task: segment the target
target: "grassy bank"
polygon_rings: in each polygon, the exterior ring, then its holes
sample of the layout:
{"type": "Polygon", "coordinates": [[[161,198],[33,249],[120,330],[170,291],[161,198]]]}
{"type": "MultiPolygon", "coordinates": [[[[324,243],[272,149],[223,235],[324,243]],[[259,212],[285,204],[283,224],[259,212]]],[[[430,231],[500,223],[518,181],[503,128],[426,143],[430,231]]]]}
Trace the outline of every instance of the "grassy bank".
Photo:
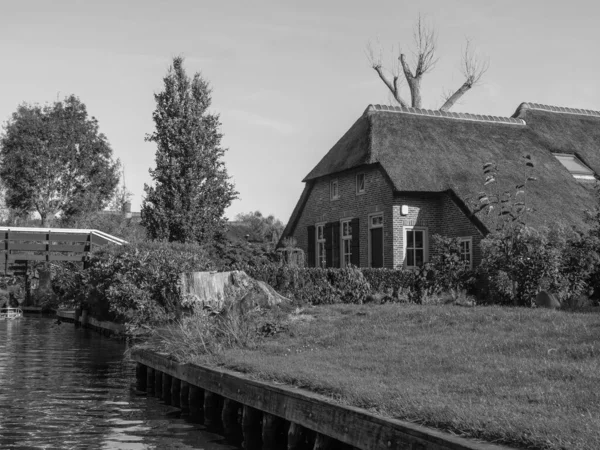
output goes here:
{"type": "MultiPolygon", "coordinates": [[[[311,308],[290,316],[284,332],[257,340],[238,341],[245,348],[229,344],[207,354],[191,334],[178,341],[177,333],[168,332],[171,350],[177,346],[180,359],[203,364],[216,364],[248,373],[257,378],[287,383],[327,395],[342,403],[362,407],[383,415],[419,423],[463,435],[525,448],[548,449],[599,449],[600,443],[600,315],[594,314],[570,313],[519,308],[397,305],[336,305],[311,308]]],[[[244,330],[234,324],[241,337],[244,330]]]]}

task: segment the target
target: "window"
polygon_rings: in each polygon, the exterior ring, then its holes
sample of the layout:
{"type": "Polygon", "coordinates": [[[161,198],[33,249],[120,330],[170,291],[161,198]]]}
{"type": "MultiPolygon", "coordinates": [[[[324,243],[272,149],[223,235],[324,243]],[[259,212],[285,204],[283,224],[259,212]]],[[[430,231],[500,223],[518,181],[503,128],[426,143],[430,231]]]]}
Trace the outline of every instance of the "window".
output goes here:
{"type": "Polygon", "coordinates": [[[383,215],[381,214],[377,215],[375,215],[370,217],[370,226],[371,228],[375,228],[382,227],[383,225],[383,215]]]}
{"type": "Polygon", "coordinates": [[[341,241],[342,239],[341,253],[342,267],[346,267],[350,265],[352,260],[352,228],[350,220],[342,220],[341,223],[341,241]]]}
{"type": "Polygon", "coordinates": [[[326,267],[326,260],[325,241],[324,224],[317,224],[316,227],[316,267],[326,267]]]}
{"type": "Polygon", "coordinates": [[[428,259],[428,253],[427,230],[426,228],[409,227],[404,227],[405,233],[404,232],[405,242],[405,252],[404,263],[407,268],[414,268],[422,266],[428,259]]]}
{"type": "Polygon", "coordinates": [[[460,247],[460,259],[463,261],[467,261],[469,268],[472,268],[472,237],[465,237],[460,239],[459,243],[460,247]]]}
{"type": "Polygon", "coordinates": [[[357,195],[362,194],[365,192],[365,175],[364,173],[360,173],[356,175],[356,193],[357,195]]]}
{"type": "Polygon", "coordinates": [[[335,179],[330,182],[330,199],[333,200],[339,199],[339,194],[338,179],[335,179]]]}
{"type": "Polygon", "coordinates": [[[577,156],[570,154],[553,154],[561,163],[576,179],[591,180],[595,180],[594,172],[583,163],[577,156]]]}

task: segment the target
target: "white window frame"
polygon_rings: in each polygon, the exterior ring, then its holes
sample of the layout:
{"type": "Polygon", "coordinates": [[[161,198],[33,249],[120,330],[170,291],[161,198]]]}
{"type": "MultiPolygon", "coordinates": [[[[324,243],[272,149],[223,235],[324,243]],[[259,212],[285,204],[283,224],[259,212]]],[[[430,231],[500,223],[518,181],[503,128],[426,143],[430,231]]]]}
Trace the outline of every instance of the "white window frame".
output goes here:
{"type": "Polygon", "coordinates": [[[356,195],[361,195],[365,193],[366,187],[366,176],[364,172],[362,172],[356,174],[356,195]],[[362,177],[363,182],[362,189],[360,189],[359,181],[359,177],[362,177]]]}
{"type": "Polygon", "coordinates": [[[464,260],[462,255],[466,255],[466,252],[463,252],[463,249],[462,244],[466,242],[470,243],[469,244],[469,254],[468,252],[469,257],[468,262],[469,260],[469,268],[472,268],[473,264],[473,246],[472,237],[470,236],[468,237],[460,237],[459,240],[460,250],[460,254],[461,260],[464,260]]]}
{"type": "Polygon", "coordinates": [[[351,223],[352,219],[341,219],[340,222],[340,254],[341,268],[346,267],[351,264],[352,254],[352,234],[353,232],[351,223]],[[347,224],[350,234],[348,235],[344,235],[344,225],[347,224]],[[349,250],[347,253],[345,249],[346,242],[348,242],[349,250]],[[349,259],[346,262],[346,256],[349,259]]]}
{"type": "Polygon", "coordinates": [[[405,268],[411,270],[415,270],[419,268],[419,266],[408,266],[407,261],[407,248],[408,244],[407,233],[409,231],[423,231],[423,264],[427,263],[429,260],[429,236],[428,227],[416,226],[403,226],[403,256],[402,260],[405,268]]]}
{"type": "MultiPolygon", "coordinates": [[[[384,216],[383,212],[378,212],[374,213],[368,215],[368,259],[368,267],[371,267],[372,246],[370,230],[374,228],[384,228],[384,216]],[[373,219],[377,217],[381,217],[381,223],[373,225],[373,219]]],[[[383,240],[382,257],[384,261],[384,267],[385,265],[385,234],[383,231],[383,240]]]]}
{"type": "Polygon", "coordinates": [[[594,171],[585,164],[578,156],[574,154],[558,153],[552,153],[555,157],[569,172],[574,178],[584,180],[588,180],[592,181],[596,179],[594,171]],[[561,158],[570,158],[577,164],[578,164],[587,170],[581,171],[573,171],[567,168],[561,158]]]}
{"type": "Polygon", "coordinates": [[[336,178],[330,181],[330,200],[337,200],[340,198],[339,189],[339,182],[337,178],[336,178]],[[334,185],[335,187],[335,193],[334,190],[334,185]]]}
{"type": "Polygon", "coordinates": [[[326,238],[324,229],[326,224],[324,223],[319,223],[315,224],[315,267],[322,267],[322,268],[326,267],[326,251],[325,246],[326,238]],[[319,238],[319,228],[322,228],[322,239],[319,238]],[[320,243],[324,244],[323,245],[323,254],[320,253],[320,243]]]}

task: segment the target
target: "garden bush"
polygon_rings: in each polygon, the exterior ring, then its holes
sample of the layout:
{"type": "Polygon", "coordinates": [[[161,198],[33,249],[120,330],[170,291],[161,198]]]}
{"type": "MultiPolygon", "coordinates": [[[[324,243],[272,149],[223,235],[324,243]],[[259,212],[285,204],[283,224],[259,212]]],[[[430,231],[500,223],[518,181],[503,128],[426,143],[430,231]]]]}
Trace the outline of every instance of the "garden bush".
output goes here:
{"type": "Polygon", "coordinates": [[[181,298],[179,287],[179,276],[181,272],[214,270],[215,266],[203,247],[188,244],[150,242],[142,242],[123,246],[105,247],[93,253],[87,269],[72,267],[64,267],[53,280],[53,290],[66,301],[88,308],[93,316],[100,319],[109,319],[127,323],[134,326],[145,324],[151,325],[166,322],[175,318],[178,314],[181,298]]]}

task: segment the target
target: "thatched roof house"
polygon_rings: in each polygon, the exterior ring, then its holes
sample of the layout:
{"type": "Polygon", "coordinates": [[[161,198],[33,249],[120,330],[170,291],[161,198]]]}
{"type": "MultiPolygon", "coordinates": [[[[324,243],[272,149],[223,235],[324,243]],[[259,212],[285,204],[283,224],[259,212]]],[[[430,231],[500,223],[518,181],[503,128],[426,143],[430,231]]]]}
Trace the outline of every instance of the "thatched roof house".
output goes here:
{"type": "Polygon", "coordinates": [[[371,105],[304,179],[305,189],[282,236],[295,236],[307,253],[309,262],[334,266],[350,262],[363,266],[381,265],[395,268],[428,258],[427,237],[433,233],[465,237],[465,256],[477,263],[479,239],[493,228],[487,215],[473,215],[473,200],[484,189],[482,167],[487,162],[497,163],[499,170],[498,187],[512,191],[531,174],[538,180],[527,185],[524,201],[536,211],[526,217],[531,226],[557,224],[585,228],[584,211],[594,206],[593,188],[600,173],[600,112],[522,103],[511,118],[371,105]],[[353,218],[354,222],[352,235],[353,245],[343,242],[349,231],[335,230],[353,218]],[[523,155],[531,155],[535,167],[531,169],[524,164],[523,155]],[[358,254],[343,250],[344,245],[353,247],[358,254]],[[369,218],[381,216],[375,223],[369,218]]]}

